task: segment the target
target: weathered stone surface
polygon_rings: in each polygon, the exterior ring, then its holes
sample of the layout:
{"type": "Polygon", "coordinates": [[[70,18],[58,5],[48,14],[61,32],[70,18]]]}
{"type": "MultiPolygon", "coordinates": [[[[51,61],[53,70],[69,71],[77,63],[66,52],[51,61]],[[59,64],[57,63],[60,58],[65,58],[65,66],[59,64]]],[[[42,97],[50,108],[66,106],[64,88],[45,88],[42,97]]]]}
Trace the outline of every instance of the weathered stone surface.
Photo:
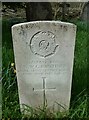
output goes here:
{"type": "Polygon", "coordinates": [[[74,51],[75,41],[76,31],[76,27],[74,24],[55,21],[37,21],[35,22],[30,22],[14,25],[12,28],[12,33],[14,50],[17,74],[18,86],[19,94],[20,104],[25,104],[30,106],[34,108],[42,107],[46,105],[48,109],[53,110],[59,110],[63,111],[64,110],[68,110],[70,102],[71,93],[72,73],[73,67],[74,51]]]}

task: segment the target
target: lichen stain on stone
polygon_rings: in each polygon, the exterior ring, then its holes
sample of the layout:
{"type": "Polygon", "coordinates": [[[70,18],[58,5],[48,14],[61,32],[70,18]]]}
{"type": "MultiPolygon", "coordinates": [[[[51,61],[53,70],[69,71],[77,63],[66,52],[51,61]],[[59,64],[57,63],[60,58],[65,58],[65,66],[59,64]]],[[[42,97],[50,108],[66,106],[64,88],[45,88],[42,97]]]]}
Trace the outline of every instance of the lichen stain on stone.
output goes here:
{"type": "Polygon", "coordinates": [[[23,29],[23,25],[21,25],[21,29],[23,29]]]}
{"type": "Polygon", "coordinates": [[[28,45],[28,42],[25,43],[28,45]]]}
{"type": "Polygon", "coordinates": [[[30,28],[34,27],[34,24],[30,24],[29,26],[30,28]]]}
{"type": "Polygon", "coordinates": [[[55,23],[52,24],[55,26],[57,26],[57,24],[55,23]]]}
{"type": "Polygon", "coordinates": [[[76,31],[76,28],[77,27],[73,26],[73,30],[76,31]]]}
{"type": "Polygon", "coordinates": [[[29,27],[26,23],[25,27],[28,28],[29,27]]]}
{"type": "Polygon", "coordinates": [[[17,32],[19,29],[20,28],[17,28],[17,32]]]}
{"type": "Polygon", "coordinates": [[[64,26],[60,25],[61,28],[64,26]]]}
{"type": "Polygon", "coordinates": [[[66,26],[64,26],[64,30],[67,31],[68,29],[68,27],[66,26]]]}
{"type": "Polygon", "coordinates": [[[25,34],[25,29],[23,25],[21,25],[21,30],[20,34],[24,34],[23,35],[25,34]]]}

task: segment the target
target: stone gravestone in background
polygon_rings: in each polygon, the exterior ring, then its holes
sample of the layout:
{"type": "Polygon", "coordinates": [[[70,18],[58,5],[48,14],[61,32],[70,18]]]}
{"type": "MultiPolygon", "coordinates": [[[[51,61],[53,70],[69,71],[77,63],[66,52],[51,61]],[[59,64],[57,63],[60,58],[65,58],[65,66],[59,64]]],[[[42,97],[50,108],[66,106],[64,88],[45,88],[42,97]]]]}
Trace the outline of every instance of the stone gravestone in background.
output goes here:
{"type": "Polygon", "coordinates": [[[71,93],[72,73],[73,67],[74,51],[75,41],[76,31],[76,27],[74,24],[55,21],[36,21],[34,22],[30,22],[18,24],[13,26],[12,29],[12,33],[14,50],[15,58],[17,73],[19,96],[20,104],[25,104],[35,109],[41,107],[41,108],[47,105],[47,108],[51,110],[59,110],[61,111],[68,110],[70,102],[71,93]]]}
{"type": "Polygon", "coordinates": [[[83,9],[81,16],[81,20],[85,22],[88,22],[89,24],[89,2],[86,2],[83,9]]]}

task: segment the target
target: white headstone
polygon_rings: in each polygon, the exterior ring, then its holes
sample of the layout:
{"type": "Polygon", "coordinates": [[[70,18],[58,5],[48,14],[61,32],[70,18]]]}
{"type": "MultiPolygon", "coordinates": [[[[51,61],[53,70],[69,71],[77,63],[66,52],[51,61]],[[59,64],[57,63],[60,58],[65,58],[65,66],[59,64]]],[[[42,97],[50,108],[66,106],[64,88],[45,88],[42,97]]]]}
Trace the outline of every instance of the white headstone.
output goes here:
{"type": "Polygon", "coordinates": [[[47,105],[47,108],[51,110],[58,110],[62,111],[64,110],[68,110],[69,108],[71,93],[72,73],[73,67],[74,51],[75,41],[76,31],[76,27],[74,24],[62,22],[54,21],[36,21],[34,22],[30,22],[18,24],[13,26],[12,29],[13,44],[14,48],[16,67],[17,73],[18,87],[20,104],[25,104],[35,109],[41,107],[41,108],[47,105]]]}

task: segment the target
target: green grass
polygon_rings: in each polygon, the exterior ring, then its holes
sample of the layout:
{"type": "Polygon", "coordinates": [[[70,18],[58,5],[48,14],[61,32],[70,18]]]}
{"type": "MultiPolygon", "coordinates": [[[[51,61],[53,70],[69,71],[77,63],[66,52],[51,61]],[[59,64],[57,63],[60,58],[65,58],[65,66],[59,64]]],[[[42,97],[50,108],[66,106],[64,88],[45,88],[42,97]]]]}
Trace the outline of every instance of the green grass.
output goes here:
{"type": "Polygon", "coordinates": [[[76,42],[75,51],[74,66],[73,83],[73,96],[75,96],[85,89],[86,89],[87,81],[87,25],[85,23],[79,22],[75,24],[77,25],[77,31],[76,42]]]}
{"type": "Polygon", "coordinates": [[[81,118],[86,119],[84,118],[88,118],[87,107],[87,93],[86,89],[87,83],[87,45],[87,24],[80,21],[74,21],[74,22],[77,26],[77,33],[75,51],[74,66],[73,75],[72,90],[71,99],[71,103],[69,113],[63,113],[63,114],[59,112],[55,113],[51,113],[45,109],[45,110],[40,109],[37,111],[27,106],[27,109],[24,109],[30,112],[30,114],[28,115],[21,115],[19,105],[18,93],[17,82],[16,74],[14,72],[14,67],[11,67],[11,63],[14,63],[14,58],[12,41],[11,36],[11,26],[12,24],[7,20],[3,20],[3,34],[2,43],[3,41],[2,48],[2,55],[3,53],[2,60],[3,67],[2,76],[2,96],[3,102],[2,106],[3,118],[7,119],[10,118],[13,120],[13,119],[17,119],[19,120],[22,118],[27,120],[32,118],[36,118],[40,119],[47,118],[57,119],[58,118],[62,119],[65,118],[66,120],[70,118],[72,120],[77,120],[81,118]]]}

